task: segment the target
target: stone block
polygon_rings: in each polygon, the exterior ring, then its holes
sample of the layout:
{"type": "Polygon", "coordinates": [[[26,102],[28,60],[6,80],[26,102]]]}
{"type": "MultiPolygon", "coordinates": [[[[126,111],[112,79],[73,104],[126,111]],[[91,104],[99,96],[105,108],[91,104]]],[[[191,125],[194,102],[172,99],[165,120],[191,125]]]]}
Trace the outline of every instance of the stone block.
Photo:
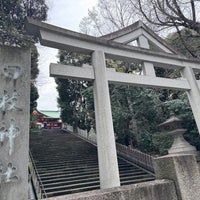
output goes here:
{"type": "Polygon", "coordinates": [[[200,176],[198,167],[196,159],[194,155],[185,154],[185,155],[181,154],[178,154],[174,155],[169,155],[161,157],[154,159],[154,167],[157,179],[169,179],[174,181],[177,191],[178,198],[182,200],[199,200],[200,198],[200,176]]]}
{"type": "Polygon", "coordinates": [[[107,189],[98,190],[69,195],[62,196],[49,198],[45,199],[47,200],[178,200],[177,197],[174,184],[172,181],[166,180],[155,180],[157,181],[152,181],[143,183],[135,184],[107,189]]]}

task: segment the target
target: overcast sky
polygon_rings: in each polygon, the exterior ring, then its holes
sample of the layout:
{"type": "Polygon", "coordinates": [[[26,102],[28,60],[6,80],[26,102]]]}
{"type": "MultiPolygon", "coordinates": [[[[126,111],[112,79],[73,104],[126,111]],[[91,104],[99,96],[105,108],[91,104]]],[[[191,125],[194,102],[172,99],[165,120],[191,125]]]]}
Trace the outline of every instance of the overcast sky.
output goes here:
{"type": "MultiPolygon", "coordinates": [[[[95,6],[98,0],[74,0],[76,1],[68,0],[48,0],[49,9],[48,14],[48,18],[47,23],[75,31],[79,31],[79,23],[83,17],[87,16],[88,10],[95,6]]],[[[37,80],[37,86],[39,91],[38,108],[40,110],[58,110],[57,103],[57,96],[56,85],[53,78],[49,78],[49,63],[56,63],[58,59],[56,56],[58,52],[57,49],[47,48],[38,44],[38,49],[40,56],[39,61],[39,65],[40,73],[37,80]]]]}

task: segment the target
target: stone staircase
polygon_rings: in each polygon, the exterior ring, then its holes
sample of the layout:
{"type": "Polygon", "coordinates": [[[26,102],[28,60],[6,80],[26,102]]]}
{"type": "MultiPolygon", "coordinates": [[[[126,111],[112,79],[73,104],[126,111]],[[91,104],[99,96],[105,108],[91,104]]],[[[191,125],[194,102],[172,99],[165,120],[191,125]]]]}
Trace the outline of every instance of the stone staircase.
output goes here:
{"type": "MultiPolygon", "coordinates": [[[[39,134],[32,134],[30,137],[30,150],[32,163],[32,167],[34,169],[38,184],[39,184],[40,192],[37,191],[37,196],[44,198],[75,193],[93,190],[100,188],[99,177],[98,165],[97,150],[95,146],[79,138],[72,134],[65,131],[59,130],[44,130],[39,134]]],[[[118,158],[121,185],[125,185],[147,181],[154,180],[154,175],[148,171],[122,158],[118,158]]]]}

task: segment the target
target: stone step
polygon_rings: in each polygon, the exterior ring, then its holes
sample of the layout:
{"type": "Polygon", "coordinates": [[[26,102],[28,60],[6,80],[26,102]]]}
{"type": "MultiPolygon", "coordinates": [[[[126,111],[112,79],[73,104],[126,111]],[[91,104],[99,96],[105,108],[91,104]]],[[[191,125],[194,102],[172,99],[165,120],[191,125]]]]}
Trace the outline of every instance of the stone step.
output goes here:
{"type": "MultiPolygon", "coordinates": [[[[48,188],[52,186],[60,186],[68,184],[79,183],[94,181],[98,181],[99,180],[99,176],[95,175],[94,177],[78,177],[76,179],[60,181],[59,183],[59,181],[55,181],[52,183],[46,184],[48,183],[44,183],[42,184],[46,187],[44,188],[48,188]]],[[[151,179],[153,178],[149,176],[149,174],[134,175],[128,174],[125,176],[120,176],[120,181],[123,182],[127,181],[131,179],[137,179],[134,181],[138,182],[137,181],[142,179],[143,178],[151,178],[151,179]]]]}
{"type": "MultiPolygon", "coordinates": [[[[45,191],[45,193],[46,193],[48,197],[57,196],[69,194],[81,192],[94,190],[99,189],[100,189],[100,185],[96,184],[98,185],[94,185],[82,187],[80,188],[81,187],[66,189],[58,190],[57,192],[56,190],[49,192],[51,191],[45,191]]],[[[121,185],[133,184],[135,183],[142,182],[154,180],[153,178],[147,178],[143,179],[134,180],[126,181],[122,181],[121,185]]]]}
{"type": "Polygon", "coordinates": [[[64,185],[57,187],[45,188],[45,192],[47,193],[62,190],[76,189],[75,188],[81,189],[82,187],[86,187],[95,186],[93,185],[99,186],[99,180],[95,180],[97,181],[91,181],[87,182],[77,183],[69,185],[64,185]]]}
{"type": "Polygon", "coordinates": [[[79,178],[81,177],[77,178],[79,179],[67,180],[59,182],[55,182],[48,184],[46,184],[44,183],[45,188],[48,188],[54,186],[60,186],[64,185],[68,184],[67,185],[71,184],[80,183],[94,181],[99,181],[99,177],[100,176],[96,175],[93,177],[90,176],[90,177],[79,178]]]}
{"type": "MultiPolygon", "coordinates": [[[[49,175],[45,176],[44,175],[39,177],[43,180],[48,180],[53,178],[62,177],[66,177],[79,176],[80,174],[79,172],[75,172],[73,173],[67,174],[65,173],[56,175],[54,174],[49,175]]],[[[87,175],[91,173],[91,174],[94,173],[98,174],[99,173],[98,169],[96,169],[87,171],[81,173],[82,175],[86,175],[87,173],[87,175]]]]}
{"type": "MultiPolygon", "coordinates": [[[[95,157],[97,156],[89,158],[88,157],[83,159],[83,156],[82,158],[81,156],[82,159],[73,159],[73,163],[67,159],[68,160],[60,160],[58,159],[54,160],[56,159],[47,160],[41,159],[43,160],[34,160],[37,167],[38,168],[48,166],[56,166],[71,165],[75,165],[81,163],[91,163],[95,162],[98,163],[98,159],[95,157]]],[[[120,164],[127,163],[123,161],[124,160],[119,159],[118,162],[120,164]]]]}
{"type": "Polygon", "coordinates": [[[151,177],[147,177],[143,178],[138,178],[134,180],[129,180],[123,181],[122,180],[121,185],[125,185],[130,184],[139,183],[149,181],[155,180],[155,178],[151,177]]]}
{"type": "MultiPolygon", "coordinates": [[[[69,133],[64,133],[60,130],[52,131],[49,135],[47,130],[44,134],[31,136],[30,145],[30,149],[35,162],[37,168],[38,176],[42,190],[43,195],[48,197],[74,193],[92,190],[100,188],[98,162],[97,155],[97,151],[96,147],[89,143],[69,133]]],[[[140,167],[121,158],[118,158],[119,169],[121,185],[125,185],[140,182],[153,180],[154,176],[150,173],[140,167]]]]}
{"type": "MultiPolygon", "coordinates": [[[[63,170],[67,171],[65,170],[77,169],[77,170],[82,168],[93,167],[97,167],[98,169],[98,163],[94,162],[90,162],[92,163],[80,163],[72,164],[74,163],[62,165],[56,166],[57,165],[53,166],[49,165],[51,166],[46,165],[45,167],[38,167],[36,164],[37,170],[37,171],[41,173],[47,171],[47,170],[50,171],[58,171],[63,170]]],[[[130,165],[128,166],[127,164],[123,163],[124,164],[119,164],[120,169],[121,168],[124,167],[128,168],[129,167],[133,168],[134,167],[130,165]]]]}
{"type": "Polygon", "coordinates": [[[71,161],[67,161],[55,160],[49,161],[45,163],[41,163],[43,162],[41,161],[35,163],[38,169],[39,168],[40,168],[48,166],[53,166],[51,167],[56,166],[71,165],[73,165],[83,163],[98,163],[98,162],[96,159],[95,161],[93,157],[92,159],[88,160],[90,159],[87,160],[87,159],[82,160],[84,159],[78,160],[73,160],[73,164],[71,161]]]}
{"type": "MultiPolygon", "coordinates": [[[[47,183],[63,181],[63,180],[67,180],[71,181],[72,180],[76,180],[80,178],[87,178],[85,179],[96,176],[97,177],[99,176],[98,169],[96,171],[92,171],[87,173],[81,173],[81,175],[77,172],[78,173],[69,174],[65,174],[57,176],[44,177],[40,177],[42,180],[43,184],[47,183]]],[[[137,171],[134,169],[129,169],[131,170],[124,171],[120,171],[120,177],[128,177],[133,175],[135,176],[140,175],[144,175],[148,173],[144,173],[146,172],[139,170],[141,171],[137,171]]]]}
{"type": "Polygon", "coordinates": [[[53,183],[57,183],[65,181],[69,181],[83,179],[87,179],[91,177],[99,177],[99,174],[95,172],[93,173],[83,175],[81,174],[80,176],[80,174],[69,176],[51,178],[46,180],[42,179],[44,180],[42,181],[44,185],[47,185],[53,183]]]}
{"type": "Polygon", "coordinates": [[[45,192],[45,193],[48,197],[59,196],[63,195],[76,193],[88,191],[99,189],[100,189],[100,186],[98,185],[94,185],[92,186],[79,188],[75,188],[67,190],[57,191],[49,192],[45,192]]]}
{"type": "Polygon", "coordinates": [[[53,171],[48,172],[48,169],[46,173],[42,173],[40,174],[39,172],[40,176],[40,177],[44,177],[46,176],[53,175],[68,174],[78,173],[81,174],[79,173],[89,172],[94,170],[98,171],[98,169],[99,168],[95,167],[89,166],[91,167],[83,168],[79,168],[78,170],[76,169],[65,170],[61,171],[62,170],[58,171],[55,172],[53,171]]]}
{"type": "MultiPolygon", "coordinates": [[[[69,175],[81,174],[86,172],[90,172],[89,173],[94,171],[98,173],[98,168],[97,166],[95,167],[89,166],[86,168],[79,168],[77,171],[77,168],[73,169],[75,168],[64,170],[66,169],[55,171],[49,171],[47,170],[46,172],[42,172],[38,171],[40,175],[41,179],[44,179],[42,178],[54,175],[55,176],[64,174],[69,175]]],[[[140,173],[147,173],[143,171],[141,171],[141,169],[136,168],[132,168],[124,166],[124,169],[123,167],[119,168],[120,173],[127,172],[130,170],[134,171],[135,173],[139,172],[140,173]]]]}

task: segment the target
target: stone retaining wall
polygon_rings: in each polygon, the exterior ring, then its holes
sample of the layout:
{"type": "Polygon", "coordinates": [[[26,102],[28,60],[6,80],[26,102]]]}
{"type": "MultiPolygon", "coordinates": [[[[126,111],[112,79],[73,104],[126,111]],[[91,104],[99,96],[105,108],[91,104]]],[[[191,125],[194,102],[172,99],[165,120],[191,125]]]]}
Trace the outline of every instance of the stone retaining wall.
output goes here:
{"type": "Polygon", "coordinates": [[[129,185],[120,187],[114,187],[116,188],[98,190],[87,192],[75,194],[56,197],[45,199],[48,200],[178,200],[175,188],[174,182],[167,180],[162,179],[164,180],[159,180],[142,183],[129,185]]]}

